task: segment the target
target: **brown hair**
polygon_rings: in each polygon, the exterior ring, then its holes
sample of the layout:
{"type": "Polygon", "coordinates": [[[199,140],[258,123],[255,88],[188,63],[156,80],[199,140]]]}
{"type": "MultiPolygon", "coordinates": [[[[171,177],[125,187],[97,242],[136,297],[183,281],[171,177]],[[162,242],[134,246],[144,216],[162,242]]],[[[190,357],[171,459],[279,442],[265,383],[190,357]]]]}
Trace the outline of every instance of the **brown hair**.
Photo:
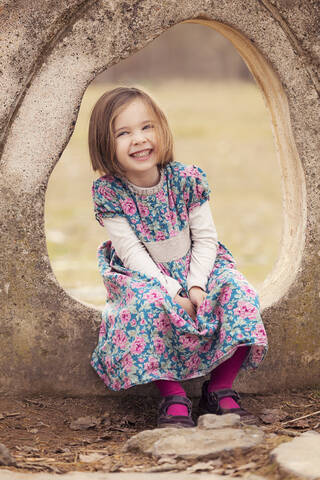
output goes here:
{"type": "Polygon", "coordinates": [[[156,132],[159,150],[159,155],[158,166],[163,167],[173,160],[173,144],[172,135],[166,117],[162,111],[148,94],[137,88],[131,87],[119,87],[105,93],[99,98],[92,111],[90,119],[88,140],[91,163],[94,171],[98,170],[101,174],[124,175],[124,170],[117,160],[115,150],[115,141],[113,129],[115,119],[122,108],[132,101],[138,98],[146,102],[157,118],[156,132]]]}

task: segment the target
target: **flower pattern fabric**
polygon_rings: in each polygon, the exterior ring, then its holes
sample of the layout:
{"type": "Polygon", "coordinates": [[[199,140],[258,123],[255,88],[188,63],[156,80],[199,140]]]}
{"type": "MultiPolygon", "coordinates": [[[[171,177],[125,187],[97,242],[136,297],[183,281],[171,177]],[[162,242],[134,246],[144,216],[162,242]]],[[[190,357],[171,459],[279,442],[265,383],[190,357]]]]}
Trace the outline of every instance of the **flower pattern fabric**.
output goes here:
{"type": "MultiPolygon", "coordinates": [[[[237,269],[233,257],[227,248],[219,241],[216,259],[206,285],[207,296],[197,311],[195,322],[180,305],[176,303],[159,280],[137,271],[126,268],[117,254],[110,241],[106,241],[98,249],[98,263],[107,293],[106,304],[103,311],[98,344],[93,353],[91,364],[107,386],[113,390],[127,389],[133,386],[161,379],[172,380],[184,380],[206,375],[232,355],[239,346],[252,346],[242,368],[256,368],[263,359],[267,350],[267,337],[260,315],[258,297],[254,289],[237,269]]],[[[139,239],[145,244],[174,237],[188,225],[188,215],[192,209],[209,200],[210,190],[205,172],[195,165],[187,166],[179,162],[172,162],[163,169],[163,181],[160,188],[154,193],[146,195],[133,191],[125,180],[120,177],[109,175],[101,177],[94,182],[92,191],[96,218],[103,225],[103,217],[125,216],[139,239]]],[[[178,280],[183,289],[180,295],[187,297],[187,278],[191,257],[191,247],[183,258],[156,264],[162,272],[178,280]]]]}

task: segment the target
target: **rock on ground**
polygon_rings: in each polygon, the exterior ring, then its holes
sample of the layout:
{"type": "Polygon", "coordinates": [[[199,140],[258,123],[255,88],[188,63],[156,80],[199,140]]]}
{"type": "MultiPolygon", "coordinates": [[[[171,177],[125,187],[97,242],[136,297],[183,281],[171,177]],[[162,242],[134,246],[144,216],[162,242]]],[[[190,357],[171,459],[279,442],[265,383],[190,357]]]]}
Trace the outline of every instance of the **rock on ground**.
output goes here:
{"type": "Polygon", "coordinates": [[[315,480],[320,479],[320,434],[313,431],[307,431],[300,436],[289,442],[281,444],[271,452],[271,454],[282,468],[288,472],[306,479],[315,480]]]}
{"type": "Polygon", "coordinates": [[[172,456],[178,458],[191,460],[210,459],[216,458],[222,451],[231,452],[236,449],[246,450],[259,444],[264,439],[264,432],[257,427],[253,426],[245,426],[241,428],[230,428],[230,421],[237,422],[237,419],[225,418],[227,419],[215,419],[215,415],[206,415],[206,419],[200,418],[200,426],[188,429],[168,428],[149,430],[143,431],[132,437],[127,441],[124,447],[126,451],[138,451],[156,457],[168,457],[172,456]],[[215,420],[220,424],[220,428],[215,428],[214,425],[215,420]],[[205,423],[207,428],[202,428],[205,423]],[[209,417],[212,417],[211,422],[209,417]]]}

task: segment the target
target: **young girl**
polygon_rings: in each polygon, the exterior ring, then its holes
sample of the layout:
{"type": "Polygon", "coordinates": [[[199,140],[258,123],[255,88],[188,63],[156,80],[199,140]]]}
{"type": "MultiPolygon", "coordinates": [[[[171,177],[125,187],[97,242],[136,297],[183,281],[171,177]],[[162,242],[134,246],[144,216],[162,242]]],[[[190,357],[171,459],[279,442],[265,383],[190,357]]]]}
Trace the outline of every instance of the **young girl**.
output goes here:
{"type": "Polygon", "coordinates": [[[241,408],[238,394],[231,387],[241,367],[246,369],[257,367],[264,357],[267,349],[267,338],[259,312],[259,302],[255,291],[236,268],[232,255],[218,240],[209,205],[210,190],[204,170],[194,165],[188,166],[173,160],[171,133],[165,115],[150,97],[140,89],[120,87],[106,93],[96,103],[91,116],[89,130],[89,149],[93,169],[103,174],[93,185],[92,189],[96,219],[107,230],[110,240],[102,244],[98,251],[99,268],[107,291],[107,301],[103,312],[98,344],[92,356],[92,365],[107,386],[113,390],[127,389],[135,385],[154,382],[162,397],[159,407],[158,426],[195,426],[191,414],[191,403],[179,381],[203,376],[210,373],[210,379],[203,384],[199,407],[200,413],[222,414],[236,411],[248,424],[253,416],[241,408]]]}

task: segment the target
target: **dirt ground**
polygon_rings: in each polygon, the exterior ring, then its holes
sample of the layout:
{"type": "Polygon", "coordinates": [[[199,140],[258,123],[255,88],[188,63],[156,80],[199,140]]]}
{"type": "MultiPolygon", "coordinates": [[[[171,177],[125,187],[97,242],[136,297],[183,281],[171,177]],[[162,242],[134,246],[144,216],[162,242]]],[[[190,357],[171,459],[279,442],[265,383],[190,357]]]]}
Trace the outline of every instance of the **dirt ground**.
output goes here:
{"type": "MultiPolygon", "coordinates": [[[[14,398],[4,397],[0,398],[0,442],[8,448],[13,460],[13,465],[0,467],[21,472],[39,472],[43,471],[61,473],[72,471],[159,471],[167,469],[172,471],[196,469],[195,465],[178,462],[175,467],[165,467],[156,459],[123,451],[123,445],[128,438],[143,430],[155,428],[156,422],[158,400],[154,398],[130,397],[123,398],[93,397],[88,398],[50,397],[14,398]]],[[[230,455],[221,457],[208,464],[208,470],[217,473],[243,477],[248,471],[274,479],[294,478],[285,475],[279,471],[270,458],[270,451],[282,442],[287,441],[307,430],[314,430],[320,433],[320,390],[311,389],[302,391],[292,391],[279,394],[255,395],[242,395],[242,405],[260,417],[261,427],[265,432],[266,436],[264,443],[254,449],[243,454],[230,455]]],[[[193,399],[195,420],[197,416],[197,399],[193,399]]]]}

